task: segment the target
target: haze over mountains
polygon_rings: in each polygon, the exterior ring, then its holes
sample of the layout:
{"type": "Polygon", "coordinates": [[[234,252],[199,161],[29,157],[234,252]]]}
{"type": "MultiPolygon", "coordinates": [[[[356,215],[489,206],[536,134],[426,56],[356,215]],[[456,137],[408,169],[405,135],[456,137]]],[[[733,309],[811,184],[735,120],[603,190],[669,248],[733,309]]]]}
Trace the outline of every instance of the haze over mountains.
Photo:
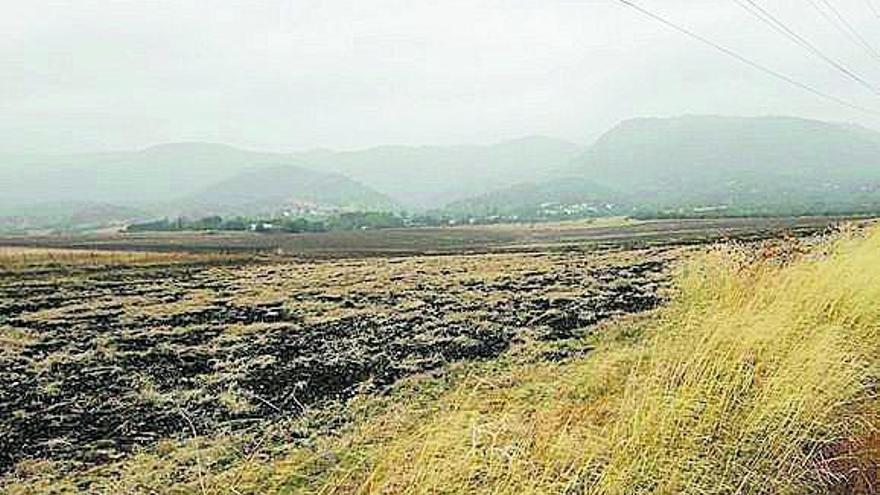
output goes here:
{"type": "Polygon", "coordinates": [[[639,119],[626,121],[601,137],[585,154],[576,172],[592,177],[644,201],[680,203],[684,197],[689,202],[736,202],[742,195],[755,197],[787,190],[792,193],[812,191],[828,192],[837,189],[858,188],[880,178],[880,134],[861,127],[782,117],[748,118],[691,116],[671,119],[639,119]]]}
{"type": "MultiPolygon", "coordinates": [[[[530,137],[488,146],[387,146],[347,152],[316,151],[288,154],[252,152],[217,144],[184,143],[155,146],[141,151],[75,155],[25,155],[0,157],[0,172],[4,177],[1,200],[5,206],[44,202],[87,200],[148,206],[178,201],[208,188],[214,190],[222,183],[232,186],[238,174],[248,174],[244,179],[254,181],[258,169],[292,168],[284,179],[292,189],[291,195],[297,195],[297,172],[310,181],[317,174],[343,174],[391,197],[401,206],[411,208],[441,207],[449,201],[523,181],[541,178],[554,171],[563,170],[583,150],[572,143],[541,137],[530,137]]],[[[266,182],[275,178],[276,170],[267,172],[266,182]]],[[[261,194],[255,183],[254,195],[261,194]]]]}
{"type": "Polygon", "coordinates": [[[860,211],[880,207],[880,133],[856,126],[782,117],[741,118],[737,117],[688,116],[675,118],[636,119],[622,122],[587,148],[553,138],[531,137],[485,146],[387,146],[347,152],[315,151],[289,154],[250,152],[222,145],[193,143],[161,145],[140,151],[60,156],[0,156],[0,215],[20,227],[80,222],[87,218],[92,224],[179,215],[223,215],[272,213],[298,203],[332,208],[383,211],[441,210],[463,214],[519,214],[527,216],[544,208],[561,209],[574,215],[628,214],[647,211],[688,213],[703,210],[772,212],[783,208],[794,214],[825,210],[860,211]]]}
{"type": "Polygon", "coordinates": [[[460,146],[382,146],[364,150],[338,153],[318,152],[294,155],[306,166],[318,170],[339,172],[391,196],[406,208],[440,208],[452,202],[524,182],[543,180],[566,171],[584,150],[578,145],[562,140],[539,136],[531,136],[487,146],[464,145],[460,146]]]}
{"type": "Polygon", "coordinates": [[[495,192],[455,204],[454,208],[464,211],[526,212],[548,203],[579,203],[591,209],[628,214],[641,211],[689,214],[697,210],[729,210],[739,213],[781,213],[794,214],[866,211],[880,207],[880,133],[856,126],[785,117],[748,118],[707,116],[687,116],[667,119],[635,119],[623,122],[605,134],[583,153],[563,177],[495,192]]]}
{"type": "Polygon", "coordinates": [[[295,165],[282,164],[245,171],[207,187],[177,203],[181,211],[206,215],[267,214],[277,213],[280,208],[292,208],[298,205],[309,205],[347,208],[367,211],[372,210],[386,211],[396,209],[397,205],[391,198],[340,174],[327,172],[320,172],[295,165]]]}

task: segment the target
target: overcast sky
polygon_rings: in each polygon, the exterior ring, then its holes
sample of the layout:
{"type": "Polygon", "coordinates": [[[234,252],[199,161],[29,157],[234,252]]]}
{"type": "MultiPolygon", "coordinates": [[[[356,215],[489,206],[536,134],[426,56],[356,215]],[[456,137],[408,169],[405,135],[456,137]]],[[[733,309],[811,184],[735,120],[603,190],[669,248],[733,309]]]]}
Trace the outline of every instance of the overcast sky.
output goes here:
{"type": "MultiPolygon", "coordinates": [[[[353,148],[384,144],[484,143],[531,134],[555,136],[585,144],[623,118],[698,113],[749,115],[783,114],[853,122],[880,129],[880,119],[819,98],[741,64],[610,0],[0,0],[0,152],[62,152],[136,148],[173,141],[213,141],[257,149],[284,151],[316,147],[353,148]]],[[[765,26],[731,0],[635,0],[642,5],[770,67],[831,94],[880,111],[880,98],[765,26]]],[[[844,36],[814,10],[809,0],[756,0],[845,66],[880,86],[880,59],[844,36]]],[[[873,15],[867,0],[829,0],[867,41],[880,51],[880,19],[873,15]]]]}

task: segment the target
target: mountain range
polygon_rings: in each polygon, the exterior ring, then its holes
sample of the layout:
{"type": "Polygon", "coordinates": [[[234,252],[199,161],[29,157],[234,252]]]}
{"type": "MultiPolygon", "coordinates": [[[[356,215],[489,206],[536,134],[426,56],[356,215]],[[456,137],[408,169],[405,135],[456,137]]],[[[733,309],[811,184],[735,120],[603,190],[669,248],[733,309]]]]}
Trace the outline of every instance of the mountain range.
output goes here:
{"type": "Polygon", "coordinates": [[[640,212],[682,214],[711,210],[725,210],[731,213],[774,213],[801,214],[841,211],[870,211],[880,207],[880,133],[856,126],[785,117],[750,118],[706,116],[687,116],[675,118],[634,119],[623,122],[603,135],[577,159],[575,164],[559,178],[496,191],[453,204],[452,208],[463,211],[491,211],[505,213],[531,211],[550,203],[570,204],[575,203],[596,207],[611,205],[617,214],[631,214],[640,212]]]}
{"type": "Polygon", "coordinates": [[[538,136],[532,136],[485,146],[382,146],[359,151],[337,152],[321,151],[294,155],[304,166],[317,170],[341,173],[390,196],[402,206],[412,209],[424,209],[441,208],[452,202],[525,182],[545,180],[568,169],[583,151],[582,147],[566,141],[538,136]]]}
{"type": "Polygon", "coordinates": [[[288,154],[247,151],[223,145],[202,143],[179,143],[160,145],[137,151],[67,155],[0,155],[0,217],[16,220],[16,225],[65,224],[68,212],[104,210],[110,218],[122,221],[160,216],[217,214],[248,215],[274,212],[292,204],[310,203],[326,207],[375,210],[421,210],[441,207],[456,199],[480,194],[525,180],[547,177],[552,171],[565,169],[582,149],[572,143],[548,138],[531,137],[485,146],[387,146],[358,151],[334,152],[322,150],[288,154]]]}
{"type": "Polygon", "coordinates": [[[295,153],[251,152],[219,144],[189,143],[160,145],[138,151],[66,155],[0,155],[0,217],[20,227],[70,223],[94,225],[176,215],[239,214],[270,214],[294,205],[344,209],[394,211],[442,211],[465,215],[511,214],[539,217],[542,209],[589,215],[654,213],[685,214],[706,210],[751,213],[786,211],[793,214],[837,210],[862,211],[880,207],[880,133],[858,126],[787,117],[755,117],[686,116],[626,120],[604,134],[592,146],[584,147],[562,140],[535,136],[484,146],[385,146],[356,151],[319,150],[295,153]]]}

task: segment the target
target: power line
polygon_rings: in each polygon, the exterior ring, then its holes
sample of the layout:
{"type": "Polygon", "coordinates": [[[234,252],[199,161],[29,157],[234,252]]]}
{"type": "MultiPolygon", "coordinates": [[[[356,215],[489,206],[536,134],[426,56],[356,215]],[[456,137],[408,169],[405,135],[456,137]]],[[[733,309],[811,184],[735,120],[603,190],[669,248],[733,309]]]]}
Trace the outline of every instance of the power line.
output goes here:
{"type": "Polygon", "coordinates": [[[734,0],[738,5],[781,34],[807,50],[847,76],[876,94],[880,94],[877,88],[866,80],[853,72],[823,52],[808,40],[791,29],[787,25],[757,3],[753,0],[745,0],[748,4],[744,3],[743,0],[734,0]]]}
{"type": "Polygon", "coordinates": [[[816,0],[809,0],[812,6],[829,22],[840,32],[854,43],[862,48],[873,58],[880,60],[880,53],[860,34],[854,28],[828,0],[820,0],[825,7],[835,16],[833,17],[827,13],[819,4],[816,0]]]}
{"type": "Polygon", "coordinates": [[[828,0],[820,0],[826,6],[846,28],[868,51],[876,57],[880,59],[880,53],[853,27],[833,4],[828,0]]]}
{"type": "Polygon", "coordinates": [[[827,100],[832,101],[846,107],[880,117],[880,112],[859,105],[829,94],[798,81],[786,75],[747,58],[734,51],[712,41],[696,33],[644,8],[630,0],[614,0],[623,5],[629,7],[677,31],[701,42],[751,67],[759,70],[808,92],[827,100]]]}
{"type": "Polygon", "coordinates": [[[873,0],[864,0],[864,1],[875,17],[880,17],[880,11],[877,6],[873,3],[873,0]]]}

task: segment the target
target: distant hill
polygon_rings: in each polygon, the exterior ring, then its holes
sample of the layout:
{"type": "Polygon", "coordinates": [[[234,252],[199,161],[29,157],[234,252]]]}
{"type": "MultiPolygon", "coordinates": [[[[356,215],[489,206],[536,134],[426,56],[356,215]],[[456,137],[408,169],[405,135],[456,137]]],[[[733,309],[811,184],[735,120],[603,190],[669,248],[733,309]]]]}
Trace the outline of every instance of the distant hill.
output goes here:
{"type": "Polygon", "coordinates": [[[98,202],[143,207],[171,201],[196,192],[207,185],[248,169],[279,163],[279,156],[270,154],[250,152],[222,145],[191,143],[182,143],[158,146],[139,151],[67,155],[0,156],[0,208],[25,204],[69,202],[98,202]]]}
{"type": "Polygon", "coordinates": [[[247,208],[253,207],[262,211],[280,207],[289,202],[325,203],[329,206],[342,206],[388,208],[393,204],[388,198],[338,174],[325,173],[298,167],[296,159],[288,155],[246,151],[223,145],[196,143],[181,143],[157,146],[138,151],[67,155],[0,156],[0,216],[6,226],[38,228],[53,227],[69,219],[68,226],[89,225],[125,220],[164,216],[230,213],[252,213],[247,208]]]}
{"type": "Polygon", "coordinates": [[[34,204],[17,209],[0,210],[0,233],[23,233],[36,231],[69,230],[81,230],[99,229],[114,225],[120,227],[130,222],[141,221],[150,218],[149,214],[134,208],[102,203],[86,202],[59,202],[34,204]]]}
{"type": "MultiPolygon", "coordinates": [[[[607,201],[626,206],[627,211],[669,211],[680,213],[707,211],[770,213],[779,210],[802,213],[880,208],[880,134],[861,127],[786,117],[741,118],[737,117],[689,116],[669,119],[638,119],[625,121],[599,138],[566,174],[576,183],[588,182],[605,188],[607,201]]],[[[508,210],[521,210],[525,205],[555,201],[562,195],[574,202],[596,200],[595,190],[587,190],[581,198],[571,198],[568,182],[558,180],[507,191],[508,210]]],[[[483,197],[497,202],[491,195],[483,197]]]]}
{"type": "Polygon", "coordinates": [[[340,174],[319,172],[292,165],[280,165],[246,171],[207,187],[179,202],[179,208],[192,214],[271,214],[290,207],[328,207],[384,211],[398,208],[390,198],[340,174]]]}
{"type": "Polygon", "coordinates": [[[543,137],[534,136],[483,146],[385,146],[356,151],[342,152],[321,151],[297,154],[296,158],[306,167],[317,170],[341,173],[391,197],[408,208],[436,208],[455,201],[522,183],[539,181],[552,178],[573,165],[572,161],[584,151],[581,147],[566,141],[543,137]]]}
{"type": "Polygon", "coordinates": [[[388,146],[348,152],[316,151],[289,154],[254,152],[223,145],[203,143],[175,143],[151,147],[143,150],[69,155],[0,155],[0,215],[26,215],[30,205],[69,203],[98,203],[131,207],[158,215],[173,215],[195,209],[205,213],[213,206],[231,206],[230,199],[238,206],[249,204],[265,207],[282,198],[327,201],[333,204],[378,205],[384,208],[393,204],[412,209],[435,207],[456,200],[522,182],[545,179],[571,166],[571,160],[583,151],[574,144],[548,138],[530,137],[487,146],[388,146]],[[224,195],[224,201],[210,199],[210,194],[224,195]],[[262,191],[264,198],[244,198],[262,191]],[[349,177],[351,181],[341,180],[341,175],[349,177]]]}
{"type": "Polygon", "coordinates": [[[636,194],[655,195],[657,201],[681,202],[682,197],[705,201],[725,201],[744,194],[755,200],[762,194],[773,195],[783,191],[831,193],[834,189],[853,191],[865,186],[876,185],[880,175],[880,134],[860,127],[802,119],[779,117],[747,118],[703,116],[690,116],[670,119],[641,119],[626,121],[604,135],[587,152],[581,160],[580,172],[600,178],[610,186],[636,194]]]}
{"type": "Polygon", "coordinates": [[[570,175],[547,181],[536,183],[524,183],[452,203],[446,206],[445,210],[451,213],[485,216],[499,215],[534,216],[535,212],[552,211],[564,206],[573,214],[597,214],[614,213],[619,196],[616,192],[584,177],[576,175],[570,175]]]}

